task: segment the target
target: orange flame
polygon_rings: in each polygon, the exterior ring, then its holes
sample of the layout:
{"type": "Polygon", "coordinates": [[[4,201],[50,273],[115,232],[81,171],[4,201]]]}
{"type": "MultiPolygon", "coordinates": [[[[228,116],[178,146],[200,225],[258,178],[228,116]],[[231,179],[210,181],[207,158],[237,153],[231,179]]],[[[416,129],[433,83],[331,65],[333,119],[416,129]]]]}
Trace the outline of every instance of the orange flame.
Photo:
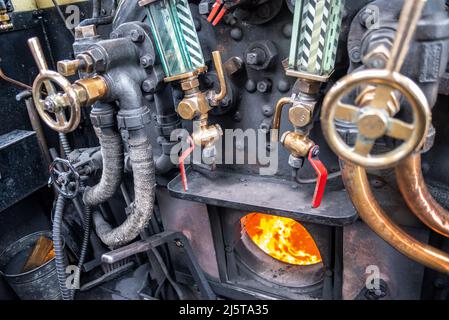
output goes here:
{"type": "Polygon", "coordinates": [[[267,254],[276,259],[289,264],[304,266],[317,264],[322,261],[320,253],[314,240],[306,229],[299,223],[291,219],[259,213],[252,213],[242,218],[241,222],[248,235],[257,246],[267,254]]]}

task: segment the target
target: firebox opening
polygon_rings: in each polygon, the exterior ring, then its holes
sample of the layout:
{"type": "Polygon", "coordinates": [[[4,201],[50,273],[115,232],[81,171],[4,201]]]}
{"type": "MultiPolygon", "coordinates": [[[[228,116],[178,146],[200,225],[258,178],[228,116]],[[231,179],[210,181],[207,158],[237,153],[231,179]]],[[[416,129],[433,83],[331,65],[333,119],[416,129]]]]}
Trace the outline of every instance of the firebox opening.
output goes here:
{"type": "Polygon", "coordinates": [[[323,262],[318,248],[314,240],[308,231],[298,222],[293,219],[265,214],[259,213],[250,213],[241,219],[242,228],[246,233],[255,245],[265,253],[275,259],[288,264],[299,266],[309,266],[323,262]]]}

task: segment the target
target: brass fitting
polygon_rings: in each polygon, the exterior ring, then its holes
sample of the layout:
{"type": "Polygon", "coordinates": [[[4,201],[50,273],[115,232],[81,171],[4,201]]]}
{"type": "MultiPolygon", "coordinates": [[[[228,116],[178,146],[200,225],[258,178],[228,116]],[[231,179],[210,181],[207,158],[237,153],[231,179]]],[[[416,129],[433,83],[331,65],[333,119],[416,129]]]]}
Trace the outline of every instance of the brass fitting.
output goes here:
{"type": "Polygon", "coordinates": [[[67,133],[76,129],[80,122],[81,116],[81,107],[92,104],[106,95],[108,91],[106,80],[99,76],[93,78],[83,79],[71,84],[69,80],[59,73],[49,70],[40,44],[38,38],[32,38],[27,41],[31,51],[39,69],[39,74],[35,80],[32,88],[33,98],[38,112],[41,117],[49,127],[58,132],[67,133]],[[47,94],[45,98],[41,95],[45,86],[47,94]],[[69,120],[66,119],[69,114],[69,120]]]}
{"type": "Polygon", "coordinates": [[[220,91],[217,93],[213,90],[208,91],[207,95],[207,99],[209,102],[211,106],[218,106],[220,101],[224,99],[227,94],[227,87],[224,74],[222,63],[221,56],[219,51],[213,51],[212,54],[215,67],[218,79],[219,79],[220,91]]]}
{"type": "Polygon", "coordinates": [[[108,91],[108,89],[105,79],[99,76],[95,76],[97,77],[83,79],[76,81],[73,86],[79,97],[82,105],[91,105],[106,95],[108,91]]]}
{"type": "Polygon", "coordinates": [[[3,31],[9,30],[13,28],[14,27],[12,23],[10,21],[10,17],[6,10],[0,10],[0,30],[3,31]]]}
{"type": "Polygon", "coordinates": [[[303,158],[307,157],[310,151],[315,145],[315,144],[307,135],[303,135],[299,133],[295,132],[286,132],[282,136],[280,141],[285,148],[296,158],[303,158]]]}
{"type": "Polygon", "coordinates": [[[75,39],[80,39],[89,38],[97,36],[97,32],[96,27],[95,25],[88,25],[84,26],[79,26],[75,28],[75,39]]]}
{"type": "Polygon", "coordinates": [[[194,132],[192,134],[192,138],[195,144],[204,147],[209,147],[213,145],[223,134],[223,132],[221,128],[218,124],[214,125],[208,125],[208,117],[206,113],[205,115],[201,116],[200,121],[199,119],[199,124],[195,124],[194,128],[194,132]]]}
{"type": "Polygon", "coordinates": [[[301,128],[306,126],[311,123],[313,114],[314,104],[309,104],[298,102],[297,102],[293,104],[293,105],[289,110],[289,120],[295,128],[301,128]]]}
{"type": "Polygon", "coordinates": [[[81,63],[80,60],[76,59],[74,60],[66,60],[58,61],[57,64],[57,71],[61,74],[66,77],[75,75],[76,73],[79,69],[81,63]]]}
{"type": "Polygon", "coordinates": [[[192,120],[195,118],[207,113],[211,108],[208,102],[205,94],[199,90],[199,81],[197,76],[194,76],[181,80],[181,89],[185,92],[185,96],[183,100],[179,103],[177,111],[180,116],[185,120],[192,120]]]}
{"type": "Polygon", "coordinates": [[[57,62],[57,71],[64,76],[68,77],[75,75],[79,71],[89,73],[93,71],[93,60],[89,55],[85,54],[80,54],[73,60],[64,60],[57,62]]]}

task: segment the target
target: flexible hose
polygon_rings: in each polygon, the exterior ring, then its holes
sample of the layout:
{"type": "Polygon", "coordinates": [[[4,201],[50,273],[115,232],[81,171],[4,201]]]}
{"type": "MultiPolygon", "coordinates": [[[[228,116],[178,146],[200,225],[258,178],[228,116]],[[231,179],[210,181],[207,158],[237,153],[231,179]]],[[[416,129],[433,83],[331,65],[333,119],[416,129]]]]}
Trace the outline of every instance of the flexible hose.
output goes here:
{"type": "Polygon", "coordinates": [[[120,134],[116,132],[111,132],[110,134],[100,133],[98,135],[100,142],[103,161],[103,167],[101,179],[99,183],[93,187],[87,187],[84,193],[83,200],[86,206],[96,206],[109,200],[114,194],[121,182],[124,164],[124,155],[122,138],[120,134]]]}
{"type": "Polygon", "coordinates": [[[135,200],[132,206],[132,211],[122,225],[114,229],[106,222],[100,213],[95,213],[93,217],[95,227],[97,234],[103,242],[111,248],[119,247],[127,244],[136,238],[145,228],[152,217],[155,194],[155,166],[150,142],[145,136],[138,138],[130,138],[129,143],[129,153],[133,171],[135,200]]]}
{"type": "Polygon", "coordinates": [[[69,154],[73,151],[68,140],[67,135],[63,133],[59,133],[59,137],[60,143],[64,151],[66,159],[67,158],[69,154]]]}
{"type": "MultiPolygon", "coordinates": [[[[91,209],[89,206],[85,205],[84,208],[84,219],[83,224],[84,228],[84,232],[82,244],[80,252],[79,260],[77,268],[75,272],[75,284],[79,284],[83,265],[85,261],[88,249],[89,242],[91,229],[92,214],[91,209]]],[[[75,295],[75,290],[72,290],[71,294],[71,298],[73,299],[75,295]]]]}
{"type": "Polygon", "coordinates": [[[61,230],[63,213],[65,205],[65,198],[60,195],[56,201],[54,212],[53,224],[53,228],[52,233],[54,246],[55,256],[55,261],[58,280],[59,285],[61,294],[63,300],[71,300],[71,294],[66,284],[66,278],[65,273],[66,269],[64,248],[62,239],[61,230]]]}

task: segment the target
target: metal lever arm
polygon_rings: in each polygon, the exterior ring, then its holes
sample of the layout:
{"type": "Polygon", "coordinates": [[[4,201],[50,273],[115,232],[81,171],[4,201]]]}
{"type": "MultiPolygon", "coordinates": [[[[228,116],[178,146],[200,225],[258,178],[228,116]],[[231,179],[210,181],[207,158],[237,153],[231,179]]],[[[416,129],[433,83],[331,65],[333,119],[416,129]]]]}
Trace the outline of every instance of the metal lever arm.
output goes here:
{"type": "Polygon", "coordinates": [[[318,208],[321,204],[324,195],[325,189],[327,183],[328,173],[327,169],[318,157],[319,153],[319,148],[316,144],[309,152],[308,159],[317,174],[317,181],[315,190],[312,203],[312,208],[318,208]]]}

